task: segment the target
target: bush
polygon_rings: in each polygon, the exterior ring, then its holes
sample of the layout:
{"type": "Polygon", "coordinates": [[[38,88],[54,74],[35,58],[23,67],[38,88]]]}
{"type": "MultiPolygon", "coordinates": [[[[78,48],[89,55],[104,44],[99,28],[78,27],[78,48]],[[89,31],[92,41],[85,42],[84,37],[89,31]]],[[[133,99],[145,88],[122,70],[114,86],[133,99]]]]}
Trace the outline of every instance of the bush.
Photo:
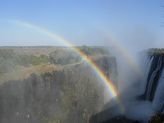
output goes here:
{"type": "Polygon", "coordinates": [[[24,66],[26,67],[32,65],[38,65],[40,64],[49,62],[49,60],[48,56],[44,55],[36,56],[32,55],[28,55],[22,54],[24,55],[19,55],[15,53],[14,52],[12,49],[0,49],[0,74],[8,72],[15,69],[18,66],[24,66]]]}

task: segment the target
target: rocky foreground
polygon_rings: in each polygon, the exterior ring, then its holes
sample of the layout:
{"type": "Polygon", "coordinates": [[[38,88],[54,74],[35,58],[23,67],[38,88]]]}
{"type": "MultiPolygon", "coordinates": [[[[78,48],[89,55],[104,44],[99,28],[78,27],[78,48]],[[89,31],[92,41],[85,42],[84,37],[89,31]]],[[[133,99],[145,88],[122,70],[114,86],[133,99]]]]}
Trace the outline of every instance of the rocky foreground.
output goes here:
{"type": "MultiPolygon", "coordinates": [[[[90,120],[90,123],[142,123],[142,122],[135,120],[129,119],[124,116],[118,116],[111,118],[101,122],[93,121],[93,119],[90,120]]],[[[157,113],[157,114],[153,116],[149,119],[148,123],[164,123],[164,114],[162,113],[157,113]]]]}

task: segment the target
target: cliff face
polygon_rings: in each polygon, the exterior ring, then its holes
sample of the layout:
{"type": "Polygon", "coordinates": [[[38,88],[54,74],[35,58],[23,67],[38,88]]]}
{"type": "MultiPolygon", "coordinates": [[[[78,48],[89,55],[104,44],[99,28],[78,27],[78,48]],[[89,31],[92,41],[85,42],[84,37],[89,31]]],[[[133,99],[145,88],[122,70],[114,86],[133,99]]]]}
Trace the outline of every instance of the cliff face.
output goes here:
{"type": "MultiPolygon", "coordinates": [[[[104,105],[104,87],[103,83],[98,80],[97,77],[87,64],[81,63],[68,66],[64,67],[64,68],[57,71],[42,74],[42,75],[33,74],[29,77],[23,80],[19,81],[14,80],[6,82],[0,86],[0,123],[69,123],[67,122],[74,123],[88,123],[90,116],[100,111],[104,105]]],[[[111,76],[117,71],[115,67],[113,72],[110,64],[116,64],[114,58],[103,57],[95,60],[105,72],[107,75],[111,76]]],[[[114,76],[113,79],[116,80],[116,76],[114,76]]]]}
{"type": "MultiPolygon", "coordinates": [[[[148,122],[148,121],[152,122],[154,121],[150,117],[159,113],[161,113],[163,119],[163,117],[162,113],[164,113],[164,112],[164,49],[151,49],[141,54],[145,57],[141,60],[143,67],[144,79],[142,77],[141,80],[143,79],[143,81],[137,83],[142,83],[142,87],[140,86],[135,86],[135,85],[130,88],[137,88],[139,92],[138,96],[130,98],[125,98],[124,100],[124,96],[130,95],[130,93],[124,93],[120,96],[121,102],[124,107],[125,111],[123,115],[119,112],[117,112],[119,106],[118,106],[116,102],[114,106],[108,106],[108,108],[101,112],[91,117],[90,122],[91,123],[103,123],[118,122],[118,116],[120,116],[121,120],[124,120],[121,122],[127,123],[130,121],[131,123],[136,122],[148,122]],[[129,119],[128,119],[124,118],[125,115],[129,119]],[[132,118],[134,120],[128,120],[132,118]]],[[[156,119],[159,120],[159,118],[156,119]]]]}
{"type": "Polygon", "coordinates": [[[97,59],[95,59],[96,64],[98,64],[99,65],[101,70],[107,75],[105,76],[108,76],[112,82],[113,82],[116,87],[118,87],[118,82],[117,84],[118,80],[117,81],[118,76],[117,65],[116,58],[114,57],[110,57],[106,55],[107,56],[102,56],[97,59]]]}

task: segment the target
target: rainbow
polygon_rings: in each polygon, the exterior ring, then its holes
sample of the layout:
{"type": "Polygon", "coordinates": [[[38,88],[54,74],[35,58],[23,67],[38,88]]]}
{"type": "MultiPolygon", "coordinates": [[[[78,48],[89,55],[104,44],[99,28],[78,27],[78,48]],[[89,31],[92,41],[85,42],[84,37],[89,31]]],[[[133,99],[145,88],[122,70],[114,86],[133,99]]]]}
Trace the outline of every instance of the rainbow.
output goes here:
{"type": "Polygon", "coordinates": [[[62,43],[66,46],[72,49],[72,51],[73,51],[79,55],[82,59],[83,60],[90,66],[99,78],[101,81],[102,82],[104,83],[105,87],[107,87],[107,90],[111,97],[111,98],[115,98],[118,104],[119,104],[120,110],[123,114],[125,110],[123,105],[122,105],[121,101],[118,96],[119,96],[119,92],[113,83],[105,74],[95,62],[89,57],[77,47],[70,41],[59,35],[53,33],[44,28],[34,25],[33,24],[18,20],[8,20],[9,23],[17,24],[21,26],[35,30],[46,35],[50,38],[56,41],[57,39],[57,41],[61,41],[61,43],[62,43]]]}
{"type": "Polygon", "coordinates": [[[98,29],[100,30],[99,33],[99,34],[104,35],[102,36],[106,38],[106,42],[109,43],[111,43],[109,44],[113,46],[112,47],[116,49],[116,50],[124,59],[131,67],[132,68],[133,68],[138,75],[143,76],[142,70],[141,69],[139,65],[136,61],[135,56],[134,58],[134,54],[130,53],[130,51],[124,46],[122,46],[124,45],[120,43],[122,42],[118,42],[118,39],[117,41],[116,36],[113,36],[111,32],[102,30],[103,29],[98,29]]]}
{"type": "Polygon", "coordinates": [[[98,66],[94,61],[78,48],[68,40],[63,37],[53,33],[45,29],[35,25],[22,21],[16,20],[14,20],[10,21],[12,20],[8,21],[19,25],[28,28],[39,31],[40,32],[46,35],[50,38],[54,40],[60,41],[65,45],[69,47],[80,56],[81,56],[82,59],[91,66],[91,67],[95,72],[100,79],[105,85],[108,89],[109,93],[110,93],[111,97],[115,97],[118,96],[119,93],[115,86],[114,87],[113,83],[104,73],[98,66]]]}

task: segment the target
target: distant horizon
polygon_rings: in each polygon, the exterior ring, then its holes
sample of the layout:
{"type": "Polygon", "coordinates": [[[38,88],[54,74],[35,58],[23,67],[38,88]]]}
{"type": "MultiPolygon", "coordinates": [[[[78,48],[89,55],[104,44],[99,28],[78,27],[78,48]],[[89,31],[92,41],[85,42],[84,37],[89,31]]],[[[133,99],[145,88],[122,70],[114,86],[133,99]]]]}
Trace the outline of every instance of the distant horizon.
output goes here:
{"type": "Polygon", "coordinates": [[[162,5],[164,5],[161,0],[140,0],[136,1],[130,0],[125,0],[121,1],[117,0],[103,0],[105,1],[93,0],[89,1],[85,0],[79,0],[78,2],[73,0],[69,1],[65,0],[57,1],[45,0],[30,0],[26,1],[18,0],[7,0],[3,1],[0,1],[0,46],[54,46],[63,46],[66,44],[61,44],[61,42],[57,40],[53,40],[48,36],[37,30],[28,28],[18,24],[8,22],[11,20],[22,21],[33,25],[39,28],[43,28],[55,34],[58,34],[66,39],[68,39],[71,44],[77,45],[81,45],[112,46],[111,41],[113,37],[116,41],[113,42],[129,49],[142,49],[152,47],[157,47],[159,48],[164,47],[164,34],[163,36],[164,29],[161,25],[163,12],[162,5]]]}
{"type": "MultiPolygon", "coordinates": [[[[71,46],[61,45],[54,45],[56,44],[53,45],[49,44],[51,45],[46,45],[42,44],[44,45],[0,45],[0,47],[10,47],[15,46],[13,47],[18,46],[18,47],[20,46],[24,47],[22,46],[44,46],[42,47],[47,46],[51,46],[49,47],[54,46],[58,46],[69,47],[71,46]]],[[[75,46],[107,46],[104,44],[105,45],[101,45],[97,44],[99,45],[86,44],[81,44],[77,45],[72,45],[75,46]]],[[[109,47],[110,47],[110,46],[109,45],[109,47]]]]}
{"type": "MultiPolygon", "coordinates": [[[[72,46],[58,45],[0,45],[0,47],[70,47],[72,46]]],[[[76,47],[86,46],[89,47],[108,47],[104,45],[73,45],[76,47]]]]}

